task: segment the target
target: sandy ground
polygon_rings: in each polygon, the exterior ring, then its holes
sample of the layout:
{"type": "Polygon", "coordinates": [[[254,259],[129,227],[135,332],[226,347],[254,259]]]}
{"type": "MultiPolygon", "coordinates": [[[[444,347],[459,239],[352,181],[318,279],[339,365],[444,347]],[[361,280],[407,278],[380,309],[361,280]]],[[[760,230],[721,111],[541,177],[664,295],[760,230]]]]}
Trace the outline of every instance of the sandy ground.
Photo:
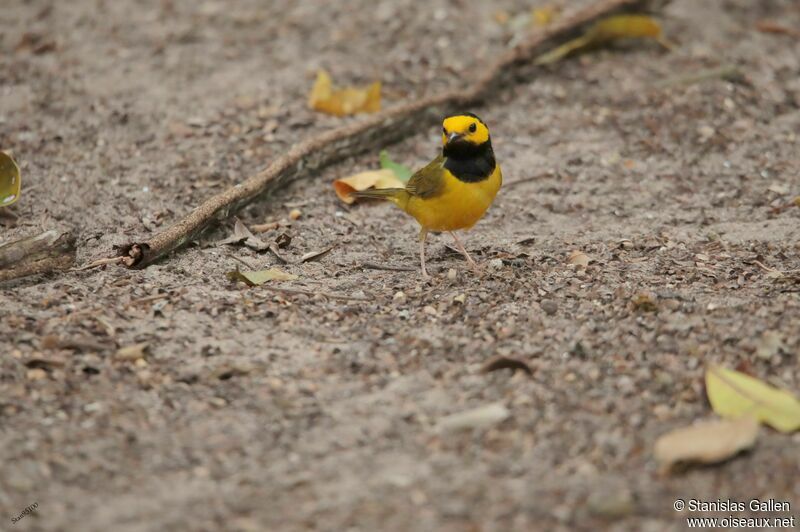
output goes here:
{"type": "MultiPolygon", "coordinates": [[[[674,499],[790,500],[795,516],[800,505],[800,438],[764,429],[756,449],[725,464],[660,476],[651,450],[658,435],[711,415],[701,378],[708,363],[738,368],[797,393],[800,388],[800,247],[800,209],[791,203],[800,193],[800,39],[755,31],[761,18],[800,28],[800,4],[787,0],[675,1],[661,20],[677,48],[669,54],[653,43],[637,44],[578,58],[514,87],[499,87],[492,104],[476,110],[489,125],[507,183],[486,218],[465,239],[486,270],[477,278],[441,235],[430,238],[430,283],[417,276],[416,224],[386,204],[343,206],[332,193],[331,179],[377,165],[377,154],[347,161],[242,212],[246,224],[286,219],[291,208],[303,213],[290,227],[263,235],[267,241],[286,231],[290,259],[334,245],[319,261],[281,266],[273,254],[214,244],[232,232],[226,225],[193,246],[139,272],[114,267],[18,281],[0,286],[0,528],[18,530],[404,530],[487,531],[563,529],[683,530],[687,523],[672,508],[674,499]],[[309,297],[241,287],[224,276],[243,262],[259,268],[277,265],[300,276],[288,286],[320,293],[309,297]],[[509,419],[481,429],[443,433],[436,426],[445,415],[497,402],[509,409],[509,419]],[[744,77],[735,81],[660,82],[726,64],[736,64],[744,77]],[[478,371],[485,361],[498,353],[526,360],[534,375],[478,371]],[[115,356],[117,348],[141,342],[150,344],[142,361],[115,356]],[[568,263],[575,249],[592,259],[586,269],[568,263]],[[11,518],[36,501],[37,512],[12,525],[11,518]],[[382,271],[363,267],[370,262],[414,271],[382,271]]],[[[253,173],[300,138],[346,121],[308,111],[304,101],[318,67],[347,83],[384,80],[387,105],[459,83],[456,71],[474,72],[513,38],[514,28],[496,22],[493,12],[524,13],[532,4],[523,1],[263,2],[236,0],[115,2],[95,0],[62,2],[7,0],[0,14],[0,147],[14,151],[26,183],[15,221],[3,217],[0,242],[65,224],[79,232],[80,264],[110,252],[112,246],[156,232],[212,194],[253,173]]],[[[439,123],[419,124],[419,135],[389,149],[396,159],[417,167],[436,154],[439,123]]]]}

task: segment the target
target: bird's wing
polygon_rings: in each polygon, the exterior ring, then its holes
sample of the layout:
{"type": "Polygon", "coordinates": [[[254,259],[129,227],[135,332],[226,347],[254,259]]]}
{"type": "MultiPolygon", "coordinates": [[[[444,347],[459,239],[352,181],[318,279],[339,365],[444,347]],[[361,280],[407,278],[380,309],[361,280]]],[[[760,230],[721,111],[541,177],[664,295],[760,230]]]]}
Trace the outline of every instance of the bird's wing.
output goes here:
{"type": "Polygon", "coordinates": [[[443,166],[444,160],[444,156],[440,155],[430,163],[413,174],[406,185],[406,190],[410,195],[419,197],[424,199],[436,196],[441,192],[444,185],[444,174],[445,170],[443,166]]]}

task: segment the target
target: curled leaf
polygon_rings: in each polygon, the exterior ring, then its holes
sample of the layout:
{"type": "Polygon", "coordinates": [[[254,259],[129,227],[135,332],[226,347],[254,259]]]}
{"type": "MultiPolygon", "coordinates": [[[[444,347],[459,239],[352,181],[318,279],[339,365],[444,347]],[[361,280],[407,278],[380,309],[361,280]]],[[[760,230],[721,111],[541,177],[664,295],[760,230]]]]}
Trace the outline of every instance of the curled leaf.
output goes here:
{"type": "Polygon", "coordinates": [[[540,56],[535,60],[535,64],[540,65],[554,63],[575,52],[582,51],[618,40],[626,38],[651,38],[668,48],[672,47],[663,39],[660,24],[650,17],[645,15],[618,15],[605,18],[597,22],[583,35],[571,40],[540,56]]]}
{"type": "Polygon", "coordinates": [[[800,401],[788,391],[776,388],[738,371],[715,366],[707,369],[705,376],[706,391],[712,407],[716,413],[725,418],[737,418],[745,416],[751,416],[781,432],[790,433],[800,429],[800,401]]]}
{"type": "Polygon", "coordinates": [[[270,268],[270,269],[255,271],[241,271],[237,270],[226,273],[228,279],[235,281],[239,281],[243,282],[249,286],[258,286],[270,281],[290,281],[300,278],[296,275],[285,272],[277,268],[270,268]]]}
{"type": "Polygon", "coordinates": [[[308,104],[310,108],[337,116],[345,116],[363,112],[372,113],[380,111],[381,105],[381,82],[377,81],[366,87],[361,88],[349,87],[341,89],[334,89],[330,76],[325,70],[320,70],[310,94],[308,104]]]}
{"type": "Polygon", "coordinates": [[[304,263],[302,262],[307,262],[315,260],[320,258],[328,254],[335,246],[331,246],[321,250],[313,251],[305,253],[300,259],[299,262],[304,263]]]}
{"type": "Polygon", "coordinates": [[[757,439],[759,426],[757,421],[750,417],[745,417],[735,420],[719,420],[702,422],[688,427],[679,428],[659,437],[655,444],[654,455],[664,471],[668,471],[677,464],[686,463],[714,464],[729,459],[744,450],[751,448],[757,439]]]}
{"type": "Polygon", "coordinates": [[[404,183],[398,179],[393,170],[385,169],[361,172],[345,178],[335,180],[333,184],[337,196],[344,202],[351,205],[356,199],[349,194],[355,191],[361,191],[370,188],[382,189],[385,188],[400,188],[404,187],[404,183]]]}
{"type": "Polygon", "coordinates": [[[382,150],[379,155],[380,164],[382,169],[386,169],[391,170],[400,181],[406,184],[413,174],[413,171],[407,167],[401,164],[395,162],[391,159],[386,150],[382,150]]]}
{"type": "Polygon", "coordinates": [[[7,207],[14,203],[19,199],[21,187],[21,178],[19,168],[11,156],[0,150],[0,207],[7,207]]]}

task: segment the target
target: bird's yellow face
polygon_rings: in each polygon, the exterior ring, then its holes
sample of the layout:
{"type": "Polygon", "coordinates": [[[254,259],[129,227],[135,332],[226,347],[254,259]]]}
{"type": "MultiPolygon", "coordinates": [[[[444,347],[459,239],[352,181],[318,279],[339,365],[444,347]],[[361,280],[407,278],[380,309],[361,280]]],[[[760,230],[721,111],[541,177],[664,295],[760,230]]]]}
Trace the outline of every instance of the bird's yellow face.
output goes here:
{"type": "Polygon", "coordinates": [[[476,116],[469,114],[465,114],[447,117],[443,123],[443,128],[442,139],[445,146],[453,142],[465,142],[476,145],[481,145],[489,140],[489,132],[487,126],[476,116]]]}

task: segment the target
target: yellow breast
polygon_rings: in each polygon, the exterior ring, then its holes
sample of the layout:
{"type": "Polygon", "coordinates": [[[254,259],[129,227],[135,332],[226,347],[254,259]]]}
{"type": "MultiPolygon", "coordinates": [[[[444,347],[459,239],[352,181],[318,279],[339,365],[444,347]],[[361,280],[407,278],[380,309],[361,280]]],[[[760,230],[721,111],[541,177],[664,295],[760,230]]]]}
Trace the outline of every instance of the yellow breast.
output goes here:
{"type": "Polygon", "coordinates": [[[419,197],[413,196],[409,199],[405,209],[411,215],[424,227],[432,231],[450,231],[470,228],[481,218],[492,203],[502,183],[501,167],[497,165],[494,171],[488,178],[481,181],[472,183],[460,181],[447,170],[443,171],[444,186],[441,193],[433,197],[423,199],[419,197]]]}

